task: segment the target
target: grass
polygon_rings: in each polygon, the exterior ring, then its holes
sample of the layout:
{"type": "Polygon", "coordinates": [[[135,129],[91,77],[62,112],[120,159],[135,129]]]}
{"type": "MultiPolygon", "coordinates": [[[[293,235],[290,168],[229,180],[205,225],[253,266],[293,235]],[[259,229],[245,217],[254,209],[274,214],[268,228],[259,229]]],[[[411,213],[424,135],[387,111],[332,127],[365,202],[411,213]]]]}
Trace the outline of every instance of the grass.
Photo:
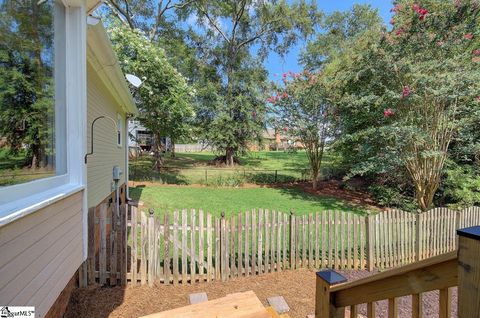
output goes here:
{"type": "Polygon", "coordinates": [[[25,163],[25,159],[26,155],[24,151],[21,151],[16,155],[9,154],[9,150],[4,148],[0,150],[0,186],[5,186],[17,184],[51,176],[55,173],[50,169],[43,169],[31,170],[24,167],[25,163]]]}
{"type": "MultiPolygon", "coordinates": [[[[170,184],[179,184],[183,185],[196,184],[201,184],[223,186],[237,186],[244,183],[268,184],[278,182],[290,182],[308,179],[308,161],[305,151],[299,151],[295,153],[278,152],[272,151],[270,152],[252,152],[239,158],[241,164],[233,168],[208,166],[209,162],[217,155],[211,152],[191,153],[178,153],[176,158],[172,158],[168,155],[164,159],[164,167],[161,172],[152,171],[153,161],[152,156],[142,156],[136,160],[130,162],[130,180],[144,180],[170,184]]],[[[337,158],[331,154],[325,154],[322,166],[322,174],[327,177],[334,173],[337,166],[337,158]]]]}
{"type": "Polygon", "coordinates": [[[177,209],[202,209],[218,217],[223,210],[228,215],[235,214],[240,211],[262,208],[284,212],[288,212],[292,210],[299,215],[325,210],[339,210],[362,214],[366,212],[362,207],[354,206],[345,201],[330,197],[317,196],[305,192],[300,189],[292,187],[284,188],[227,188],[193,187],[184,186],[180,187],[149,186],[130,188],[130,197],[144,202],[144,210],[153,207],[158,215],[177,209]]]}

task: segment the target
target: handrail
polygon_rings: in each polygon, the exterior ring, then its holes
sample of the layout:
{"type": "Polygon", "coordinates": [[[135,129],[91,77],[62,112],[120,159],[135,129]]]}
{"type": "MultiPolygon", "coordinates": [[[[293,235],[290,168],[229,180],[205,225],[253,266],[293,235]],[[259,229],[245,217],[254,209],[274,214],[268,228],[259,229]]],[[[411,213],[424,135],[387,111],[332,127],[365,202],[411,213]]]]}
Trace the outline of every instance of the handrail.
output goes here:
{"type": "Polygon", "coordinates": [[[458,285],[458,262],[457,251],[454,251],[380,273],[355,281],[331,285],[341,280],[342,275],[330,270],[317,273],[316,308],[316,317],[326,318],[331,317],[345,317],[345,307],[351,307],[352,317],[356,317],[357,305],[367,303],[368,317],[375,317],[375,301],[389,299],[389,312],[393,315],[390,317],[396,317],[397,306],[396,299],[403,296],[412,295],[413,299],[412,317],[421,317],[421,294],[433,290],[440,290],[440,305],[441,317],[449,317],[450,305],[450,292],[449,288],[458,285]],[[332,277],[337,281],[328,281],[332,277]]]}

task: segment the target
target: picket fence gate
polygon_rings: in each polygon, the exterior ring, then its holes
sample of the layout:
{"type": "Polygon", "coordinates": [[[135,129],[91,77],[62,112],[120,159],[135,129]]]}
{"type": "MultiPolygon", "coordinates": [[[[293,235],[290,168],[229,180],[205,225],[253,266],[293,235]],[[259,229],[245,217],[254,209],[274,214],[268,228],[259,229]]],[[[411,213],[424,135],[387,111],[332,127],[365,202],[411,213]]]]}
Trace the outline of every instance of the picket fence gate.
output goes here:
{"type": "Polygon", "coordinates": [[[369,270],[390,268],[403,265],[457,249],[456,229],[480,224],[480,207],[472,207],[459,211],[437,208],[421,213],[411,213],[398,210],[388,210],[380,213],[363,216],[340,211],[326,211],[302,215],[259,209],[228,216],[217,217],[199,210],[183,210],[158,216],[152,210],[146,213],[133,206],[123,205],[118,209],[105,203],[100,208],[100,213],[91,212],[89,216],[89,251],[87,260],[80,270],[80,286],[97,283],[104,285],[149,284],[181,284],[219,280],[226,281],[240,277],[299,268],[365,269],[369,270]]]}

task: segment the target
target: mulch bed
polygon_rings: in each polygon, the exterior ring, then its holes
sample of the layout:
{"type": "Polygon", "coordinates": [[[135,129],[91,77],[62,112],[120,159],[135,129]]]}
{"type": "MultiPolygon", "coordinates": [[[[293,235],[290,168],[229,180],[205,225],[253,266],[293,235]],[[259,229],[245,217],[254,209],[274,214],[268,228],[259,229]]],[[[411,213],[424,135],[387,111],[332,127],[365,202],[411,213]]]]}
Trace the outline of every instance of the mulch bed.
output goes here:
{"type": "MultiPolygon", "coordinates": [[[[289,313],[292,318],[304,318],[308,314],[314,314],[315,280],[315,272],[306,269],[267,274],[260,276],[238,278],[228,282],[217,282],[188,285],[173,286],[169,285],[158,285],[152,288],[145,286],[104,288],[96,287],[74,290],[65,317],[136,317],[188,305],[188,295],[192,293],[206,292],[210,300],[226,296],[231,293],[253,290],[262,302],[267,305],[266,298],[279,295],[284,296],[291,309],[289,313]]],[[[424,293],[424,317],[438,317],[438,291],[424,293]]],[[[411,297],[401,297],[399,301],[399,318],[411,317],[411,297]]],[[[350,280],[358,279],[373,274],[365,271],[344,271],[341,273],[350,280]]],[[[387,317],[388,301],[379,301],[377,305],[376,317],[387,317]]],[[[456,307],[457,299],[457,293],[455,288],[452,297],[453,317],[457,317],[456,307]]],[[[359,310],[360,314],[366,315],[366,305],[362,305],[359,310]]]]}

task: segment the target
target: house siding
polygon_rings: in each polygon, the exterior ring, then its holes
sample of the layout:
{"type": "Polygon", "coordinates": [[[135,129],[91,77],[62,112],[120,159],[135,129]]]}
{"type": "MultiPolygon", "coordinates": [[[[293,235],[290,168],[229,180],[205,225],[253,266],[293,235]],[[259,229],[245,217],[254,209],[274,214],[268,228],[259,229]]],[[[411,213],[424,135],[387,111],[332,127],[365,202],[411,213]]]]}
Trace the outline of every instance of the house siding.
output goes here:
{"type": "Polygon", "coordinates": [[[36,212],[2,227],[0,231],[0,305],[21,305],[36,306],[36,317],[44,317],[50,308],[82,263],[82,215],[83,191],[70,196],[36,212]]]}
{"type": "MultiPolygon", "coordinates": [[[[111,120],[105,119],[100,119],[95,123],[94,132],[94,154],[88,157],[87,174],[88,202],[88,207],[94,207],[106,198],[112,191],[112,173],[114,165],[118,165],[125,174],[126,169],[125,164],[125,113],[119,106],[103,82],[96,73],[90,63],[87,69],[87,83],[88,125],[87,140],[90,148],[91,136],[91,124],[96,117],[103,116],[107,116],[117,121],[117,114],[120,114],[122,118],[122,147],[117,146],[117,136],[115,128],[111,120]]],[[[125,175],[121,175],[120,185],[124,183],[125,175]]]]}

